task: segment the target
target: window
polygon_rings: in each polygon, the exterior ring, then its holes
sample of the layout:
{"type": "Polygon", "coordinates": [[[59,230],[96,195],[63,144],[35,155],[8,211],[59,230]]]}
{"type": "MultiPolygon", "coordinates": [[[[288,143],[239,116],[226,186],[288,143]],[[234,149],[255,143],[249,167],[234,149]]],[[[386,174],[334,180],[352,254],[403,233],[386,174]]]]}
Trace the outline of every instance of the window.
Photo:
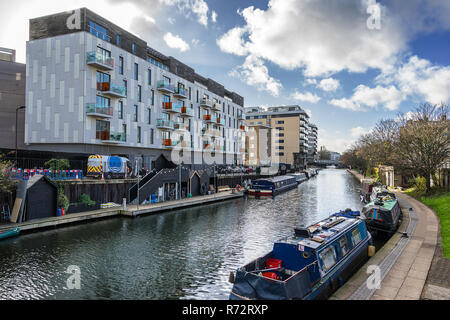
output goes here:
{"type": "Polygon", "coordinates": [[[101,56],[101,61],[106,61],[110,59],[111,57],[111,52],[107,50],[100,47],[97,47],[97,55],[101,56]]]}
{"type": "Polygon", "coordinates": [[[107,30],[99,25],[91,21],[90,22],[89,26],[90,30],[90,33],[94,35],[99,38],[109,42],[111,42],[111,36],[110,38],[107,34],[107,30]]]}
{"type": "Polygon", "coordinates": [[[127,127],[127,125],[125,124],[122,125],[122,130],[124,134],[125,140],[126,142],[127,127]]]}
{"type": "Polygon", "coordinates": [[[97,95],[96,98],[96,102],[97,106],[105,108],[109,108],[110,106],[110,100],[109,98],[97,95]]]}
{"type": "Polygon", "coordinates": [[[189,100],[191,100],[191,87],[189,87],[189,100]]]}
{"type": "Polygon", "coordinates": [[[276,154],[278,155],[276,156],[284,156],[284,152],[280,152],[276,154]]]}
{"type": "Polygon", "coordinates": [[[141,85],[138,85],[137,89],[138,101],[138,102],[142,102],[142,89],[141,85]]]}
{"type": "Polygon", "coordinates": [[[171,79],[169,77],[163,76],[163,80],[165,84],[170,84],[171,83],[171,79]]]}
{"type": "Polygon", "coordinates": [[[345,236],[340,239],[339,240],[339,244],[341,251],[343,257],[349,250],[348,242],[345,236]]]}
{"type": "Polygon", "coordinates": [[[134,80],[138,80],[138,64],[136,63],[134,63],[134,80]]]}
{"type": "Polygon", "coordinates": [[[108,91],[106,85],[102,85],[105,83],[110,83],[110,75],[99,71],[97,71],[97,90],[106,91],[108,91]]]}
{"type": "Polygon", "coordinates": [[[119,56],[119,74],[123,75],[124,62],[124,58],[121,56],[119,56]]]}
{"type": "Polygon", "coordinates": [[[139,106],[135,105],[134,106],[133,118],[134,122],[138,122],[138,107],[139,106]]]}
{"type": "Polygon", "coordinates": [[[284,143],[284,140],[278,140],[275,142],[280,143],[284,143]]]}
{"type": "Polygon", "coordinates": [[[163,99],[164,104],[166,102],[170,102],[170,96],[166,95],[163,95],[162,97],[163,99]]]}
{"type": "Polygon", "coordinates": [[[147,123],[150,124],[151,124],[151,110],[149,107],[147,110],[147,123]]]}
{"type": "Polygon", "coordinates": [[[116,37],[116,43],[119,47],[120,43],[120,37],[118,34],[116,37]]]}
{"type": "Polygon", "coordinates": [[[324,271],[328,271],[331,267],[333,267],[336,262],[336,258],[335,251],[333,247],[329,247],[319,254],[320,257],[322,261],[322,267],[324,271]]]}
{"type": "Polygon", "coordinates": [[[276,127],[277,130],[284,131],[284,127],[276,127]]]}
{"type": "Polygon", "coordinates": [[[154,144],[154,130],[152,127],[150,130],[150,144],[154,144]]]}
{"type": "Polygon", "coordinates": [[[137,128],[137,143],[141,143],[141,128],[139,125],[137,128]]]}
{"type": "Polygon", "coordinates": [[[136,44],[132,43],[132,47],[131,50],[132,48],[132,53],[135,53],[135,45],[136,44]]]}
{"type": "Polygon", "coordinates": [[[284,150],[284,146],[277,146],[277,149],[282,150],[284,150]]]}
{"type": "Polygon", "coordinates": [[[199,101],[199,92],[197,89],[196,100],[197,104],[199,101]]]}
{"type": "Polygon", "coordinates": [[[154,90],[151,90],[151,105],[154,105],[154,90]]]}
{"type": "Polygon", "coordinates": [[[276,121],[276,124],[284,124],[284,121],[283,120],[280,120],[276,121]]]}
{"type": "Polygon", "coordinates": [[[123,85],[125,89],[125,96],[127,96],[127,80],[123,80],[123,85]]]}
{"type": "Polygon", "coordinates": [[[361,235],[358,228],[355,228],[352,232],[351,238],[352,240],[353,246],[355,246],[359,243],[360,243],[362,239],[361,236],[361,235]]]}
{"type": "Polygon", "coordinates": [[[123,119],[123,101],[118,101],[118,117],[119,119],[123,119]]]}
{"type": "Polygon", "coordinates": [[[151,69],[148,69],[148,84],[150,87],[151,83],[151,69]]]}
{"type": "Polygon", "coordinates": [[[280,137],[284,137],[284,133],[278,133],[277,136],[280,137]]]}
{"type": "Polygon", "coordinates": [[[109,121],[96,120],[96,139],[105,140],[109,140],[110,130],[110,125],[109,121]]]}

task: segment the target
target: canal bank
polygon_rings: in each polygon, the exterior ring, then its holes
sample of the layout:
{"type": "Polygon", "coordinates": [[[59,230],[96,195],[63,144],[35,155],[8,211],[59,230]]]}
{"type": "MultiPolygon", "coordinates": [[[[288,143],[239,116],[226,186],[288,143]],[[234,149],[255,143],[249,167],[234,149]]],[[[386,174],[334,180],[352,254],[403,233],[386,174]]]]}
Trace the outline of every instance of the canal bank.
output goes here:
{"type": "Polygon", "coordinates": [[[172,210],[195,206],[238,198],[243,196],[242,192],[226,191],[211,195],[199,196],[177,200],[168,201],[146,205],[140,205],[139,207],[135,205],[127,205],[125,209],[122,206],[118,207],[108,208],[78,213],[69,214],[62,216],[39,219],[35,219],[30,221],[14,224],[0,225],[0,232],[6,230],[16,227],[20,228],[21,232],[33,232],[47,229],[54,228],[80,223],[93,222],[96,220],[120,216],[134,217],[145,214],[154,214],[172,210]]]}
{"type": "MultiPolygon", "coordinates": [[[[339,300],[414,300],[423,299],[427,290],[426,282],[436,248],[438,233],[438,221],[434,212],[418,201],[400,192],[395,192],[403,213],[403,219],[398,231],[384,245],[375,255],[368,260],[366,264],[333,295],[330,299],[339,300]],[[370,284],[373,277],[368,271],[373,272],[371,266],[379,266],[381,284],[378,289],[370,284]]],[[[353,170],[348,170],[353,176],[361,182],[364,177],[353,170]]],[[[430,290],[436,290],[433,286],[430,290]]]]}

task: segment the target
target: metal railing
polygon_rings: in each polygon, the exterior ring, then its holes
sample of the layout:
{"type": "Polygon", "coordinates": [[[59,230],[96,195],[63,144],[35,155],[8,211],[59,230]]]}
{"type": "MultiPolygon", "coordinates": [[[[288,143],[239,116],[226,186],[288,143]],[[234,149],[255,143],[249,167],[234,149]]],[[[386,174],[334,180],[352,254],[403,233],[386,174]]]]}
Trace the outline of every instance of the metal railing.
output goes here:
{"type": "Polygon", "coordinates": [[[94,103],[87,103],[86,106],[86,114],[99,114],[108,116],[112,116],[113,114],[113,108],[112,108],[109,106],[104,106],[94,103]]]}
{"type": "Polygon", "coordinates": [[[91,51],[93,52],[87,52],[86,63],[89,64],[95,63],[96,64],[100,64],[108,67],[112,69],[113,67],[114,69],[114,59],[110,57],[107,57],[96,51],[91,51]]]}

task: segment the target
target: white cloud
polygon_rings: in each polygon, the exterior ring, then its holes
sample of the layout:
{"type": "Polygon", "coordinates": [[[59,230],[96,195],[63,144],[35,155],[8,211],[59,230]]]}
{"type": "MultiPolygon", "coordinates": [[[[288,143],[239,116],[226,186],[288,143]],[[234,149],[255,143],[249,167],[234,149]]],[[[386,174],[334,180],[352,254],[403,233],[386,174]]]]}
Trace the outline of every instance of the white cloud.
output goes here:
{"type": "Polygon", "coordinates": [[[264,65],[262,60],[256,57],[249,55],[245,60],[244,64],[232,70],[230,73],[231,76],[237,77],[251,86],[255,86],[260,91],[264,90],[269,92],[272,96],[278,96],[282,85],[279,81],[269,76],[267,67],[264,65]]]}
{"type": "Polygon", "coordinates": [[[395,83],[405,95],[418,97],[420,99],[432,103],[438,103],[442,102],[446,103],[450,98],[450,66],[435,66],[431,64],[431,62],[425,59],[421,59],[416,56],[412,56],[407,62],[403,64],[394,72],[380,75],[377,79],[379,83],[388,84],[395,83]]]}
{"type": "Polygon", "coordinates": [[[315,85],[317,84],[317,80],[313,78],[308,78],[304,81],[304,85],[315,85]]]}
{"type": "Polygon", "coordinates": [[[351,136],[356,139],[365,134],[369,133],[370,131],[370,129],[364,129],[363,127],[357,126],[359,127],[352,128],[350,131],[351,136]]]}
{"type": "Polygon", "coordinates": [[[388,70],[395,62],[396,54],[402,51],[405,47],[406,41],[403,34],[391,17],[385,15],[383,9],[383,28],[375,32],[366,27],[367,16],[363,2],[359,0],[347,0],[344,6],[341,2],[333,0],[313,1],[291,0],[270,0],[267,10],[261,10],[252,6],[239,11],[247,24],[243,27],[236,27],[230,30],[218,41],[219,45],[223,51],[241,55],[246,53],[272,62],[286,69],[304,68],[304,74],[308,76],[327,76],[332,73],[347,70],[351,72],[364,72],[369,68],[388,70]],[[229,37],[232,34],[239,37],[234,51],[229,47],[220,46],[223,37],[229,37]]]}
{"type": "Polygon", "coordinates": [[[347,137],[342,137],[339,135],[335,133],[329,132],[326,129],[319,127],[318,134],[318,145],[321,146],[325,146],[327,150],[329,150],[342,153],[343,152],[350,147],[350,146],[353,142],[352,140],[347,137]]]}
{"type": "Polygon", "coordinates": [[[213,10],[211,15],[211,19],[213,23],[216,23],[217,19],[217,12],[213,10]]]}
{"type": "Polygon", "coordinates": [[[359,85],[354,91],[352,98],[334,99],[330,100],[329,103],[338,107],[358,111],[368,111],[365,107],[374,108],[381,106],[389,110],[396,110],[405,98],[404,94],[392,85],[389,87],[376,86],[375,88],[370,88],[364,85],[359,85]]]}
{"type": "Polygon", "coordinates": [[[177,35],[173,35],[172,33],[168,32],[164,35],[164,37],[163,38],[166,44],[171,48],[177,49],[181,51],[182,52],[189,50],[190,48],[189,44],[187,43],[181,38],[177,35]]]}
{"type": "Polygon", "coordinates": [[[292,95],[292,99],[300,101],[304,101],[313,103],[317,103],[321,98],[315,94],[311,93],[312,92],[300,93],[299,91],[295,91],[292,95]]]}
{"type": "Polygon", "coordinates": [[[316,86],[318,87],[325,91],[335,91],[339,88],[340,84],[339,80],[331,78],[327,78],[320,81],[320,83],[316,86]]]}
{"type": "Polygon", "coordinates": [[[174,24],[176,20],[174,18],[170,17],[169,16],[168,21],[170,24],[174,24]]]}
{"type": "Polygon", "coordinates": [[[243,34],[247,31],[243,28],[239,28],[237,27],[232,29],[231,29],[219,39],[215,40],[217,44],[223,52],[230,53],[241,56],[248,54],[248,51],[242,38],[243,34]]]}

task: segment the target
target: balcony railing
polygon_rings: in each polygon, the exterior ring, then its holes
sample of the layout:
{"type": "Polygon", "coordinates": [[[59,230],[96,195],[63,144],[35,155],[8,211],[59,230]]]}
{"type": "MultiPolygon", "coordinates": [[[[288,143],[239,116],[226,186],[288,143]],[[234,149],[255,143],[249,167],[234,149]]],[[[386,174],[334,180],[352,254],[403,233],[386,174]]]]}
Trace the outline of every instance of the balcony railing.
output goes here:
{"type": "Polygon", "coordinates": [[[168,93],[174,93],[174,86],[163,80],[157,82],[157,89],[160,91],[168,93]]]}
{"type": "Polygon", "coordinates": [[[109,107],[107,107],[93,103],[90,103],[86,104],[86,115],[104,118],[111,118],[113,115],[113,108],[109,107]]]}
{"type": "Polygon", "coordinates": [[[107,57],[96,51],[92,51],[87,53],[86,62],[89,66],[90,65],[103,69],[108,70],[113,70],[114,68],[114,59],[110,57],[107,57]]]}
{"type": "Polygon", "coordinates": [[[215,111],[220,111],[220,109],[221,105],[217,102],[213,102],[211,105],[211,109],[215,111]]]}
{"type": "Polygon", "coordinates": [[[174,128],[177,130],[189,131],[189,125],[185,123],[175,122],[174,124],[174,128]]]}
{"type": "Polygon", "coordinates": [[[157,119],[157,123],[156,124],[157,128],[161,129],[172,130],[174,129],[174,125],[173,121],[172,121],[165,119],[157,119]]]}
{"type": "Polygon", "coordinates": [[[174,104],[173,102],[162,102],[162,108],[164,112],[179,113],[181,113],[182,106],[174,104]]]}
{"type": "Polygon", "coordinates": [[[181,116],[192,117],[194,116],[194,112],[193,108],[183,107],[181,109],[181,116]]]}
{"type": "Polygon", "coordinates": [[[202,98],[200,101],[200,106],[203,107],[210,108],[212,106],[211,101],[205,98],[202,98]]]}
{"type": "Polygon", "coordinates": [[[178,140],[167,139],[163,139],[163,146],[167,147],[172,148],[178,145],[180,141],[178,140]]]}
{"type": "Polygon", "coordinates": [[[219,117],[215,117],[213,120],[219,125],[224,126],[225,124],[225,119],[219,117]]]}
{"type": "Polygon", "coordinates": [[[208,121],[211,122],[212,120],[211,119],[211,115],[209,114],[205,114],[207,115],[203,115],[203,119],[204,121],[208,121]]]}
{"type": "Polygon", "coordinates": [[[126,134],[123,132],[117,133],[119,132],[111,132],[109,141],[112,142],[118,142],[116,143],[122,142],[126,142],[126,134]]]}
{"type": "Polygon", "coordinates": [[[177,87],[179,88],[175,88],[174,92],[174,96],[175,96],[186,99],[188,94],[187,90],[185,88],[177,87]]]}
{"type": "Polygon", "coordinates": [[[237,119],[240,120],[245,120],[245,116],[242,114],[241,114],[237,116],[237,119]]]}
{"type": "Polygon", "coordinates": [[[97,82],[97,90],[102,91],[103,95],[108,95],[114,97],[125,98],[126,96],[126,89],[124,86],[120,86],[110,82],[97,82]]]}

